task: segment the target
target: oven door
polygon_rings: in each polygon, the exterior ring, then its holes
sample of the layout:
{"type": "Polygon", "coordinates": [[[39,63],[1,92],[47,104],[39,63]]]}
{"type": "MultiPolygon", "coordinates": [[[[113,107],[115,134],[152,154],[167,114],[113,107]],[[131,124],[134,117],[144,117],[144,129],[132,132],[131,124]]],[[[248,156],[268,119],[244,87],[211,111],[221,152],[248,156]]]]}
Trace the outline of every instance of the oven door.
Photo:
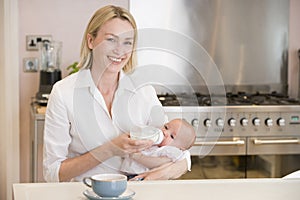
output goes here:
{"type": "Polygon", "coordinates": [[[300,137],[295,136],[295,137],[291,136],[291,137],[284,136],[286,137],[281,137],[277,136],[279,137],[249,137],[247,140],[248,145],[247,146],[247,154],[252,155],[262,155],[260,154],[267,155],[288,154],[295,154],[300,153],[300,137]]]}
{"type": "MultiPolygon", "coordinates": [[[[249,167],[251,170],[263,172],[267,177],[274,178],[280,178],[288,174],[300,169],[300,136],[286,136],[284,137],[249,137],[247,140],[247,151],[248,157],[252,157],[254,161],[249,167]]],[[[252,174],[247,172],[247,177],[252,178],[257,178],[252,174]]]]}
{"type": "Polygon", "coordinates": [[[217,142],[209,141],[203,139],[197,138],[195,145],[191,148],[192,162],[192,171],[187,173],[180,178],[182,179],[216,179],[239,178],[280,178],[292,172],[300,169],[300,137],[227,137],[221,137],[217,142]],[[208,154],[206,152],[210,149],[208,154]]]}
{"type": "Polygon", "coordinates": [[[202,157],[208,155],[245,155],[246,153],[246,141],[247,143],[246,137],[224,137],[216,138],[210,137],[212,138],[197,138],[192,148],[190,149],[191,155],[193,155],[202,157]]]}
{"type": "Polygon", "coordinates": [[[197,138],[194,145],[190,150],[192,157],[192,171],[185,174],[179,179],[203,179],[226,178],[246,178],[245,171],[246,147],[247,137],[221,137],[219,138],[197,138]]]}

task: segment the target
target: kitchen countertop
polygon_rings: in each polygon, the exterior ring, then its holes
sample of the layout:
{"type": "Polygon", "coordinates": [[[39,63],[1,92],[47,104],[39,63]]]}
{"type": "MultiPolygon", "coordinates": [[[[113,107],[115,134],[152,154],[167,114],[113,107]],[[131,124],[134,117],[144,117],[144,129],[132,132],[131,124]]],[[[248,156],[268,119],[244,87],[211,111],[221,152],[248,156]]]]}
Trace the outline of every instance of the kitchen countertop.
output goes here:
{"type": "MultiPolygon", "coordinates": [[[[163,200],[168,199],[177,200],[187,199],[232,200],[238,199],[249,200],[280,200],[284,199],[293,200],[300,200],[300,179],[284,179],[274,178],[272,179],[220,179],[198,180],[183,180],[161,181],[128,182],[128,188],[136,192],[136,193],[132,200],[163,200]]],[[[72,182],[70,183],[22,183],[13,185],[14,195],[14,200],[54,200],[82,200],[87,199],[82,193],[89,188],[82,183],[78,182],[72,182]]]]}

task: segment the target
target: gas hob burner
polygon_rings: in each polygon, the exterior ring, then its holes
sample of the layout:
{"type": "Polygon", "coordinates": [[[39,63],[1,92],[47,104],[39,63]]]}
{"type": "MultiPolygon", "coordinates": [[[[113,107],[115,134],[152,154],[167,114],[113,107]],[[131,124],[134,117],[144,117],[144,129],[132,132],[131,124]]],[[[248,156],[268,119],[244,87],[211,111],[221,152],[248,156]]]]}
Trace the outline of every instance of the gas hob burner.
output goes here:
{"type": "Polygon", "coordinates": [[[281,93],[274,92],[268,93],[261,93],[257,92],[253,94],[249,94],[244,92],[239,92],[235,94],[231,93],[226,93],[228,104],[226,105],[299,105],[300,101],[292,98],[289,98],[288,96],[281,93]]]}
{"type": "Polygon", "coordinates": [[[239,92],[235,93],[229,92],[226,94],[226,98],[222,95],[217,95],[213,94],[211,95],[198,93],[190,94],[183,93],[179,94],[162,94],[158,95],[158,97],[163,106],[215,106],[232,105],[236,106],[241,105],[300,105],[300,101],[297,99],[290,98],[286,95],[279,93],[275,92],[267,93],[262,93],[258,92],[254,93],[239,92]]]}
{"type": "Polygon", "coordinates": [[[176,94],[177,95],[173,94],[166,93],[166,94],[157,95],[159,99],[163,106],[211,106],[212,102],[211,103],[211,98],[209,95],[199,94],[201,93],[188,94],[184,93],[176,94]]]}
{"type": "Polygon", "coordinates": [[[164,107],[165,106],[180,106],[179,102],[176,96],[177,95],[171,94],[165,93],[167,94],[162,95],[158,95],[157,94],[158,98],[164,107]]]}

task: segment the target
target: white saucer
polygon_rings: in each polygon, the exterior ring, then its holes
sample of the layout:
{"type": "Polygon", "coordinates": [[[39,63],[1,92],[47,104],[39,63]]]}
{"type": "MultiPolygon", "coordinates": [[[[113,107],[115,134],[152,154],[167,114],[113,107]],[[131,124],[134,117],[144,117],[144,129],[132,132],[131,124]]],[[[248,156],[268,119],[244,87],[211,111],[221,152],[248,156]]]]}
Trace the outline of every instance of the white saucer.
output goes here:
{"type": "Polygon", "coordinates": [[[90,200],[128,200],[135,195],[135,192],[129,189],[127,189],[124,193],[117,197],[103,197],[99,196],[90,189],[88,189],[83,192],[83,194],[90,200]]]}

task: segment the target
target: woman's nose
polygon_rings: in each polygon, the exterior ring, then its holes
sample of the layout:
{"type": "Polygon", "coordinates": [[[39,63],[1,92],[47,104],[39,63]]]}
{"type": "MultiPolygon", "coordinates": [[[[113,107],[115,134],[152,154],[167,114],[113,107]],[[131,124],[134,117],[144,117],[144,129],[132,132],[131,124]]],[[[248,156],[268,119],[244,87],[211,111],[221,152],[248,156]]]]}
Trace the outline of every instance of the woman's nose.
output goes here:
{"type": "Polygon", "coordinates": [[[119,42],[116,42],[113,49],[113,53],[115,53],[117,55],[121,56],[127,53],[128,53],[129,50],[127,46],[126,48],[126,44],[125,46],[121,41],[117,41],[119,42]]]}
{"type": "Polygon", "coordinates": [[[119,43],[116,43],[116,44],[113,49],[113,53],[117,55],[121,55],[121,48],[119,43]]]}

